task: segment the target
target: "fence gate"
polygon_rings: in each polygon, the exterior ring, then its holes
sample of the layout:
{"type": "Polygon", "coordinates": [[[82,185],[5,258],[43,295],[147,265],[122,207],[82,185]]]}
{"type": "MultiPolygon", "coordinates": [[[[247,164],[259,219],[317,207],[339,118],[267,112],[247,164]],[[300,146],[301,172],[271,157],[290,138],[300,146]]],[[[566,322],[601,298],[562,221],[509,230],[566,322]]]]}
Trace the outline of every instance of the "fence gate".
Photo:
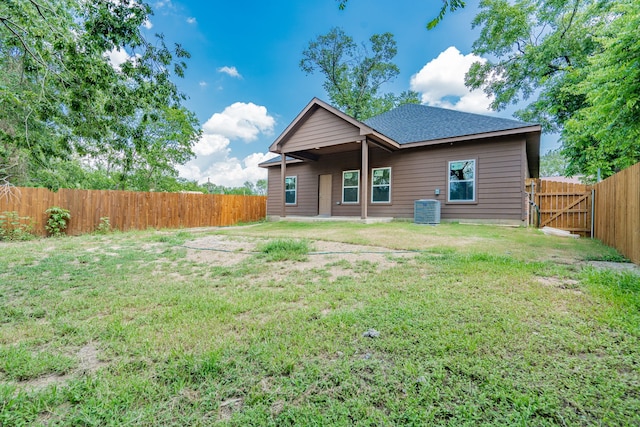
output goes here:
{"type": "Polygon", "coordinates": [[[583,236],[591,236],[593,207],[592,192],[592,187],[584,184],[558,182],[536,179],[527,179],[526,184],[526,190],[528,194],[530,207],[529,214],[529,225],[540,227],[548,226],[568,231],[583,236]]]}

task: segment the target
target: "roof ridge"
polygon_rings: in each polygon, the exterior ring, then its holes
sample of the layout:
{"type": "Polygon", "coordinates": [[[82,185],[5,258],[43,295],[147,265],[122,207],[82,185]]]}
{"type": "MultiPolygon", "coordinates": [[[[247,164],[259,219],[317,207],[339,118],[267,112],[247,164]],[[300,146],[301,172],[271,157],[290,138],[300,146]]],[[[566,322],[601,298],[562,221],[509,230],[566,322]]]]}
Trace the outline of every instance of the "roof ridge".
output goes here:
{"type": "Polygon", "coordinates": [[[393,109],[363,121],[368,126],[380,133],[402,144],[475,135],[537,126],[537,124],[511,119],[475,113],[471,113],[439,107],[429,106],[421,104],[404,104],[393,109]]]}

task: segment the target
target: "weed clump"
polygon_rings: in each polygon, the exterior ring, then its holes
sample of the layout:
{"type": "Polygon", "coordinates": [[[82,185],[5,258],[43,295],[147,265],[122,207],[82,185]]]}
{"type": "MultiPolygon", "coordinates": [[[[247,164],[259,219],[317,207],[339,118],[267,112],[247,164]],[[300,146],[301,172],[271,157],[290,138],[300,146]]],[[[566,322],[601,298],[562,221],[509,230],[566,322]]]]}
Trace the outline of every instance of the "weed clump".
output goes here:
{"type": "Polygon", "coordinates": [[[4,211],[0,216],[0,240],[19,241],[31,240],[35,238],[33,234],[33,227],[31,219],[28,217],[20,217],[16,211],[10,211],[12,212],[4,211]]]}
{"type": "Polygon", "coordinates": [[[275,261],[303,261],[307,260],[310,250],[310,245],[308,241],[303,239],[275,239],[258,246],[258,250],[267,261],[277,262],[275,261]]]}

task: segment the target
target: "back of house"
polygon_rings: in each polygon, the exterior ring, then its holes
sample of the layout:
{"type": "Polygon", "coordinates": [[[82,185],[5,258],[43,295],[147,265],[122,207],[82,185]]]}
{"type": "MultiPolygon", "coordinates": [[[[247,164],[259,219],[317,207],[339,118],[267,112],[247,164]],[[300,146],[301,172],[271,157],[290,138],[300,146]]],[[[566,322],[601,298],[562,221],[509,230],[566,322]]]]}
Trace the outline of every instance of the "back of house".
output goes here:
{"type": "Polygon", "coordinates": [[[339,216],[413,218],[415,200],[434,199],[440,201],[442,221],[475,221],[520,224],[526,217],[527,208],[524,179],[538,176],[539,162],[540,125],[414,104],[403,105],[373,118],[360,122],[315,97],[272,144],[269,151],[280,155],[260,165],[268,169],[268,194],[267,215],[271,217],[298,216],[339,216]]]}

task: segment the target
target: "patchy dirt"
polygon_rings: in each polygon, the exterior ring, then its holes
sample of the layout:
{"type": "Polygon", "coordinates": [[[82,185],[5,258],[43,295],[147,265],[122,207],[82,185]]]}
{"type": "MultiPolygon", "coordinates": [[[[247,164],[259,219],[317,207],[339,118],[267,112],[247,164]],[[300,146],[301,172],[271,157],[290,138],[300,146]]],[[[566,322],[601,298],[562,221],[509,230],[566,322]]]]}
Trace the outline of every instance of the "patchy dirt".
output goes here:
{"type": "Polygon", "coordinates": [[[218,235],[211,235],[187,242],[183,246],[187,248],[187,259],[194,262],[203,263],[219,266],[231,266],[240,262],[257,250],[257,245],[264,240],[241,237],[233,237],[218,235]]]}
{"type": "Polygon", "coordinates": [[[240,411],[244,405],[244,398],[233,398],[224,401],[220,403],[219,412],[219,420],[226,421],[230,420],[234,412],[240,411]]]}
{"type": "Polygon", "coordinates": [[[78,359],[78,367],[73,371],[64,375],[60,375],[52,374],[39,377],[31,380],[18,382],[19,385],[29,390],[35,390],[42,389],[52,384],[60,384],[65,383],[70,379],[75,376],[94,372],[105,363],[98,360],[98,351],[93,343],[88,343],[77,351],[75,355],[78,359]]]}
{"type": "MultiPolygon", "coordinates": [[[[390,268],[398,264],[401,259],[412,258],[418,253],[414,252],[399,251],[382,247],[367,246],[325,241],[311,241],[312,250],[306,261],[272,263],[278,268],[271,269],[275,279],[280,275],[286,276],[292,271],[303,271],[317,269],[325,269],[333,279],[342,275],[348,270],[355,266],[375,266],[377,270],[390,268]]],[[[193,240],[184,244],[187,249],[187,259],[194,262],[220,266],[232,266],[244,260],[249,256],[254,256],[258,254],[258,246],[270,239],[219,235],[212,235],[193,240]]]]}
{"type": "Polygon", "coordinates": [[[579,282],[575,280],[571,279],[562,279],[558,277],[553,276],[549,277],[538,277],[537,281],[544,286],[550,287],[565,291],[571,292],[577,294],[582,294],[582,292],[579,288],[579,282]]]}
{"type": "Polygon", "coordinates": [[[583,264],[589,266],[599,269],[610,269],[620,271],[626,271],[634,273],[640,276],[640,266],[632,263],[624,262],[617,262],[595,261],[588,261],[583,264]]]}

